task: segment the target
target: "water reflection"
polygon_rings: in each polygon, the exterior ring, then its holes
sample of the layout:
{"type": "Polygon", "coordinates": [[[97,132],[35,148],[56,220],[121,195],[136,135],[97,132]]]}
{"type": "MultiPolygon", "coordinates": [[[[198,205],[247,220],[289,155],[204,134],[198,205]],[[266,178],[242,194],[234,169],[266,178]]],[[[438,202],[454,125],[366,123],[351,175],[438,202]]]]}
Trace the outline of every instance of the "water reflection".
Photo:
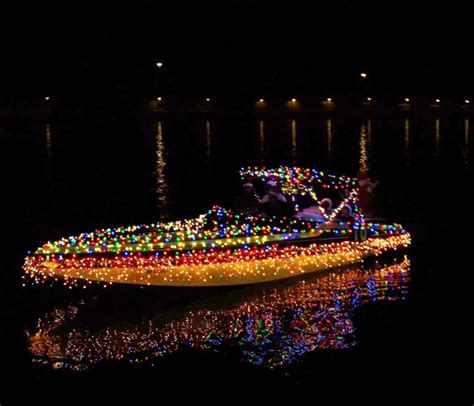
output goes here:
{"type": "Polygon", "coordinates": [[[440,149],[440,119],[436,118],[435,121],[435,156],[438,157],[439,157],[440,149]]]}
{"type": "Polygon", "coordinates": [[[409,166],[409,158],[410,130],[410,123],[408,118],[407,117],[404,121],[404,159],[405,165],[409,166]]]}
{"type": "Polygon", "coordinates": [[[50,182],[51,188],[52,186],[53,169],[52,158],[52,139],[51,128],[50,124],[46,124],[45,131],[47,157],[48,177],[50,182]]]}
{"type": "Polygon", "coordinates": [[[263,120],[259,120],[258,126],[259,128],[259,153],[261,162],[265,161],[264,160],[264,151],[265,131],[265,124],[263,120]]]}
{"type": "Polygon", "coordinates": [[[206,140],[206,153],[208,159],[211,155],[212,142],[211,135],[211,124],[209,120],[206,120],[205,124],[206,140]]]}
{"type": "Polygon", "coordinates": [[[63,309],[56,309],[38,320],[36,327],[27,333],[29,348],[35,364],[56,368],[84,369],[92,365],[109,360],[125,360],[129,362],[155,361],[160,358],[187,348],[235,353],[246,362],[272,368],[293,363],[306,353],[319,349],[343,349],[356,345],[355,327],[351,318],[355,309],[368,302],[400,300],[406,297],[409,278],[409,261],[406,257],[388,265],[377,263],[370,268],[359,266],[328,273],[308,275],[304,280],[296,280],[265,287],[250,287],[243,291],[231,292],[217,292],[213,298],[189,308],[163,309],[153,310],[154,314],[141,321],[142,314],[133,316],[131,325],[119,320],[103,320],[105,326],[95,330],[85,329],[77,322],[87,305],[95,317],[102,313],[97,303],[83,303],[63,309]]]}
{"type": "Polygon", "coordinates": [[[467,117],[464,121],[464,149],[463,154],[466,166],[467,165],[469,164],[469,120],[467,117]]]}
{"type": "Polygon", "coordinates": [[[362,172],[368,172],[369,167],[368,166],[367,144],[367,130],[365,125],[363,124],[361,127],[360,131],[359,152],[360,150],[359,165],[359,170],[362,172]]]}
{"type": "Polygon", "coordinates": [[[327,152],[328,160],[329,162],[332,158],[332,140],[333,136],[332,131],[332,119],[330,118],[329,117],[326,121],[326,125],[327,143],[327,152]]]}
{"type": "Polygon", "coordinates": [[[165,168],[166,164],[165,157],[165,148],[163,134],[163,125],[161,121],[157,121],[156,142],[156,183],[157,205],[159,212],[159,218],[166,218],[167,214],[165,210],[168,204],[168,186],[165,173],[165,168]]]}
{"type": "Polygon", "coordinates": [[[297,124],[295,119],[290,120],[291,138],[291,156],[294,164],[296,162],[296,158],[297,140],[297,124]]]}

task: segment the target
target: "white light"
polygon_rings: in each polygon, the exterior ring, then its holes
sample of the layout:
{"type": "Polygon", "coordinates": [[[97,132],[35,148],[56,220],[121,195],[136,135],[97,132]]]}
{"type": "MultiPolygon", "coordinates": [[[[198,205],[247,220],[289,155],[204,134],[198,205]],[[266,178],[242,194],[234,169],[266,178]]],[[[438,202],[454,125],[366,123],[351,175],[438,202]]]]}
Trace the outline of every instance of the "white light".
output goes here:
{"type": "Polygon", "coordinates": [[[206,98],[206,102],[209,102],[210,100],[210,98],[206,98]]]}
{"type": "Polygon", "coordinates": [[[259,102],[262,103],[264,102],[264,99],[259,99],[259,102]]]}
{"type": "Polygon", "coordinates": [[[371,97],[367,97],[367,101],[372,101],[372,98],[371,97]]]}
{"type": "Polygon", "coordinates": [[[327,102],[330,102],[328,103],[332,102],[332,98],[327,98],[327,102]]]}
{"type": "Polygon", "coordinates": [[[295,103],[297,101],[295,100],[297,99],[293,98],[292,97],[291,102],[295,103]]]}
{"type": "Polygon", "coordinates": [[[45,97],[45,100],[48,101],[50,100],[50,97],[45,97]]]}
{"type": "Polygon", "coordinates": [[[158,62],[157,61],[156,65],[158,68],[162,68],[163,64],[164,63],[158,62]]]}
{"type": "Polygon", "coordinates": [[[440,103],[440,99],[436,99],[436,101],[435,99],[436,103],[440,103]]]}
{"type": "Polygon", "coordinates": [[[157,101],[161,102],[159,101],[162,101],[162,99],[163,98],[159,97],[158,96],[157,101]]]}
{"type": "Polygon", "coordinates": [[[367,76],[367,74],[366,73],[362,73],[359,75],[363,78],[366,78],[367,76]]]}
{"type": "Polygon", "coordinates": [[[470,100],[466,99],[465,102],[467,104],[471,103],[470,102],[470,100]]]}
{"type": "Polygon", "coordinates": [[[411,100],[408,98],[403,99],[406,101],[404,102],[408,102],[407,103],[411,100]]]}

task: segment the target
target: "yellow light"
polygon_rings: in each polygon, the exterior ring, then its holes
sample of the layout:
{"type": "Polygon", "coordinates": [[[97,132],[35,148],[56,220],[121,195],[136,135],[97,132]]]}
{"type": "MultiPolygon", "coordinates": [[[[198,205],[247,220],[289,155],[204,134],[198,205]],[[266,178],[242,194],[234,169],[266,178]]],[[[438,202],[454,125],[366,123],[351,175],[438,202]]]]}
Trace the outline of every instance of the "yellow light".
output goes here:
{"type": "Polygon", "coordinates": [[[162,68],[163,64],[164,63],[158,62],[157,61],[156,65],[158,68],[162,68]]]}
{"type": "Polygon", "coordinates": [[[293,98],[292,97],[291,102],[295,103],[297,101],[295,100],[297,99],[293,98]]]}
{"type": "Polygon", "coordinates": [[[467,104],[471,103],[470,102],[470,100],[466,99],[465,102],[467,104]]]}
{"type": "Polygon", "coordinates": [[[264,102],[264,99],[259,99],[259,102],[262,103],[264,102]]]}
{"type": "Polygon", "coordinates": [[[367,76],[367,74],[366,73],[362,73],[359,75],[363,78],[366,78],[367,76]]]}
{"type": "Polygon", "coordinates": [[[408,102],[407,103],[411,100],[408,98],[403,99],[406,101],[404,102],[408,102]]]}
{"type": "Polygon", "coordinates": [[[332,102],[332,98],[327,98],[327,102],[332,102]]]}
{"type": "Polygon", "coordinates": [[[436,101],[435,99],[436,103],[440,103],[440,99],[436,99],[436,101]]]}
{"type": "Polygon", "coordinates": [[[159,101],[162,101],[162,99],[163,98],[159,97],[158,96],[157,101],[161,102],[159,101]]]}

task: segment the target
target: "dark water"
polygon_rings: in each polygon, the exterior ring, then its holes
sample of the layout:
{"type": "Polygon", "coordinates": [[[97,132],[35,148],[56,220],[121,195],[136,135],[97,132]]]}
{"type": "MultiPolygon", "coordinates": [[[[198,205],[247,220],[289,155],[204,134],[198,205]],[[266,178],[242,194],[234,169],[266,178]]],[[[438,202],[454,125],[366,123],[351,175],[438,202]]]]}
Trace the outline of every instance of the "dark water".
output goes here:
{"type": "Polygon", "coordinates": [[[442,293],[435,287],[443,275],[445,242],[439,237],[450,230],[448,218],[459,206],[449,204],[449,197],[471,205],[473,119],[465,115],[360,116],[273,116],[165,117],[159,120],[127,121],[95,120],[75,122],[0,122],[0,147],[5,209],[0,283],[2,368],[8,376],[3,383],[20,382],[40,398],[55,388],[86,387],[157,385],[164,389],[183,382],[190,386],[235,388],[241,391],[271,386],[311,388],[317,382],[320,387],[362,388],[368,382],[388,394],[401,379],[423,387],[420,375],[432,380],[439,378],[436,366],[442,357],[431,327],[443,316],[436,312],[442,293]],[[27,252],[45,241],[97,228],[195,216],[215,204],[229,205],[239,187],[238,168],[249,165],[275,166],[283,164],[318,168],[337,174],[355,175],[360,166],[366,166],[374,179],[382,181],[377,190],[378,214],[403,223],[413,235],[413,244],[405,256],[302,279],[245,288],[199,290],[102,288],[83,291],[53,286],[22,287],[22,261],[27,252]]]}

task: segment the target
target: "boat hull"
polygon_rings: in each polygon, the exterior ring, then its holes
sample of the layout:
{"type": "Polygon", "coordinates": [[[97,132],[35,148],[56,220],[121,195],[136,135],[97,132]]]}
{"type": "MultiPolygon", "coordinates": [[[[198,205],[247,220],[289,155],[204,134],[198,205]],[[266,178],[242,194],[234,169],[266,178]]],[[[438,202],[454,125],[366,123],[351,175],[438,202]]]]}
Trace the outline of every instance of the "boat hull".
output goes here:
{"type": "Polygon", "coordinates": [[[82,259],[69,260],[54,258],[45,259],[40,257],[27,258],[25,269],[38,283],[47,278],[62,279],[66,284],[79,282],[111,284],[115,283],[152,286],[199,287],[245,285],[269,282],[358,263],[369,257],[406,247],[410,244],[410,234],[406,234],[381,238],[370,238],[363,242],[346,241],[311,244],[305,247],[286,247],[275,250],[271,256],[256,259],[255,254],[251,259],[238,257],[216,261],[210,261],[204,257],[201,263],[160,266],[154,266],[149,262],[141,266],[111,266],[87,263],[82,259]]]}

